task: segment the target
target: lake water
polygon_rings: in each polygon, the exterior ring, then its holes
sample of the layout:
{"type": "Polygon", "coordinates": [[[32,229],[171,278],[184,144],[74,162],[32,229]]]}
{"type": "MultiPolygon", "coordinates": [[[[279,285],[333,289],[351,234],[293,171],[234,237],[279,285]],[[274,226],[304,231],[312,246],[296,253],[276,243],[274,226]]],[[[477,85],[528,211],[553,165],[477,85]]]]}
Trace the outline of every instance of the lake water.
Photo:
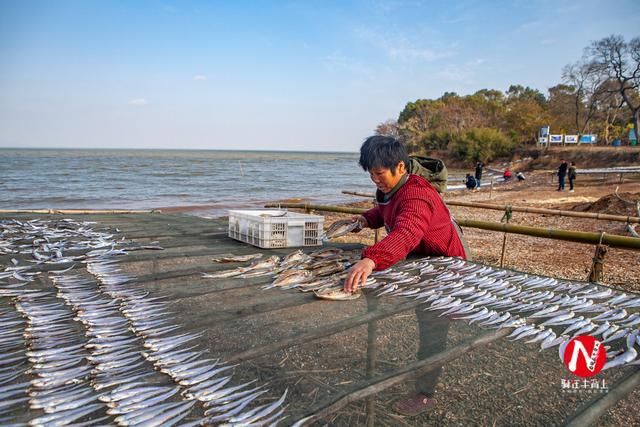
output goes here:
{"type": "MultiPolygon", "coordinates": [[[[66,149],[0,149],[0,206],[4,209],[142,209],[176,207],[187,207],[203,216],[225,216],[227,208],[260,207],[266,202],[297,198],[314,203],[342,203],[361,199],[342,194],[342,189],[372,193],[375,189],[368,174],[358,167],[358,153],[336,153],[182,150],[88,150],[66,149]]],[[[462,176],[461,172],[450,177],[458,185],[462,176]]]]}

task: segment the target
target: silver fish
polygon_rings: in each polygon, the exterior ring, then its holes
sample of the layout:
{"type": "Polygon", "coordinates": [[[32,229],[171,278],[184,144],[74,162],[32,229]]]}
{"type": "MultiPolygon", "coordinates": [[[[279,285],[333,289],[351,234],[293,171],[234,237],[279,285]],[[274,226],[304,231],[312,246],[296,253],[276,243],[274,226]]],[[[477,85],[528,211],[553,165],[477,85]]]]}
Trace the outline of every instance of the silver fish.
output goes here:
{"type": "Polygon", "coordinates": [[[256,254],[241,255],[237,255],[221,256],[213,258],[212,257],[212,261],[220,263],[243,262],[257,259],[262,258],[263,254],[261,253],[254,253],[256,254]]]}
{"type": "Polygon", "coordinates": [[[340,220],[336,221],[330,225],[324,235],[325,239],[331,239],[343,236],[359,228],[360,224],[356,221],[349,219],[344,220],[340,220]]]}

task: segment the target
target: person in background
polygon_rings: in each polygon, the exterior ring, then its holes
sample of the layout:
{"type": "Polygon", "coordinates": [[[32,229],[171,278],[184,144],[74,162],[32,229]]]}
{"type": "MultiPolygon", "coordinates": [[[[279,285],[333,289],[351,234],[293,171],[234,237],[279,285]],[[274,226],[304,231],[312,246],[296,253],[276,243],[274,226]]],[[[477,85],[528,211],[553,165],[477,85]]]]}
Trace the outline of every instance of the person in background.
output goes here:
{"type": "Polygon", "coordinates": [[[477,187],[477,179],[475,179],[472,175],[468,174],[467,174],[464,180],[464,182],[466,186],[469,190],[475,190],[477,187]]]}
{"type": "Polygon", "coordinates": [[[525,178],[524,174],[520,171],[518,173],[517,171],[516,178],[520,181],[524,181],[525,179],[525,178]]]}
{"type": "Polygon", "coordinates": [[[575,162],[571,162],[571,166],[568,169],[568,176],[569,180],[570,188],[569,192],[574,192],[574,181],[576,177],[577,173],[577,168],[576,170],[575,162]]]}
{"type": "Polygon", "coordinates": [[[505,170],[504,174],[503,172],[503,177],[504,181],[508,181],[512,179],[512,175],[510,169],[507,167],[505,170]]]}
{"type": "Polygon", "coordinates": [[[568,166],[568,164],[566,160],[562,159],[561,162],[560,166],[558,168],[558,181],[559,183],[557,191],[564,191],[565,185],[565,178],[567,174],[568,166]]]}
{"type": "Polygon", "coordinates": [[[474,175],[477,186],[476,188],[480,189],[482,175],[484,164],[480,161],[479,160],[476,164],[475,169],[475,175],[474,175]]]}
{"type": "MultiPolygon", "coordinates": [[[[470,259],[462,236],[449,211],[438,192],[424,177],[409,173],[410,159],[404,145],[394,138],[386,136],[373,136],[366,139],[361,148],[359,163],[377,186],[376,196],[377,206],[352,219],[360,226],[354,232],[366,227],[375,229],[385,226],[389,234],[381,241],[363,250],[362,259],[351,267],[344,283],[344,291],[352,293],[365,284],[371,272],[387,269],[411,254],[422,256],[448,256],[470,259]]],[[[420,360],[442,352],[446,348],[449,320],[418,306],[415,311],[418,320],[419,344],[417,356],[420,360]]],[[[416,379],[416,389],[413,394],[394,403],[394,410],[405,415],[414,416],[433,408],[436,403],[434,394],[441,368],[416,379]]]]}

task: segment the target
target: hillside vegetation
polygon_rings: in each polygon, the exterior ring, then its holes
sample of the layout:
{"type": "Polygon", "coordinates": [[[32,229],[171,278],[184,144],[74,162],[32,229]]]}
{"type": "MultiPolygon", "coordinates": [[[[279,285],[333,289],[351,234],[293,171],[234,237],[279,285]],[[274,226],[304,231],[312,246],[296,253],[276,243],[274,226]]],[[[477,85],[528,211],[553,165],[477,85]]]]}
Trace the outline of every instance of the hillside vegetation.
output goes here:
{"type": "MultiPolygon", "coordinates": [[[[376,134],[395,136],[403,140],[412,153],[423,153],[436,150],[446,153],[443,157],[456,161],[470,163],[479,160],[486,162],[512,155],[515,151],[535,147],[539,128],[549,125],[552,134],[597,135],[599,144],[608,145],[617,138],[624,144],[629,144],[629,131],[634,129],[637,136],[640,114],[640,36],[627,42],[618,36],[611,36],[587,46],[583,59],[564,67],[562,82],[548,89],[546,94],[537,89],[513,84],[504,92],[493,89],[482,89],[470,95],[461,95],[447,91],[438,99],[418,99],[407,103],[396,120],[389,120],[377,126],[376,134]]],[[[615,154],[621,158],[614,161],[627,161],[625,155],[615,154]]]]}

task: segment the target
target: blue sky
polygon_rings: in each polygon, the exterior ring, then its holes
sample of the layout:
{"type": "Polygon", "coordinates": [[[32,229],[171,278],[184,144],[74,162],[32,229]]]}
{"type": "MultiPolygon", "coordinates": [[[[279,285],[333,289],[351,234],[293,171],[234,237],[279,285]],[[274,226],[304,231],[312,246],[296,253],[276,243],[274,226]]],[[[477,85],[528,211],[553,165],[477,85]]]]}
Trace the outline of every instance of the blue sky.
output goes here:
{"type": "Polygon", "coordinates": [[[407,102],[422,98],[437,98],[447,91],[469,94],[483,88],[506,90],[510,84],[528,85],[543,91],[560,82],[563,65],[577,61],[590,41],[618,33],[627,40],[640,34],[634,30],[640,17],[639,0],[418,1],[384,0],[340,1],[58,1],[0,0],[0,147],[171,148],[330,151],[356,151],[378,123],[396,117],[407,102]]]}

